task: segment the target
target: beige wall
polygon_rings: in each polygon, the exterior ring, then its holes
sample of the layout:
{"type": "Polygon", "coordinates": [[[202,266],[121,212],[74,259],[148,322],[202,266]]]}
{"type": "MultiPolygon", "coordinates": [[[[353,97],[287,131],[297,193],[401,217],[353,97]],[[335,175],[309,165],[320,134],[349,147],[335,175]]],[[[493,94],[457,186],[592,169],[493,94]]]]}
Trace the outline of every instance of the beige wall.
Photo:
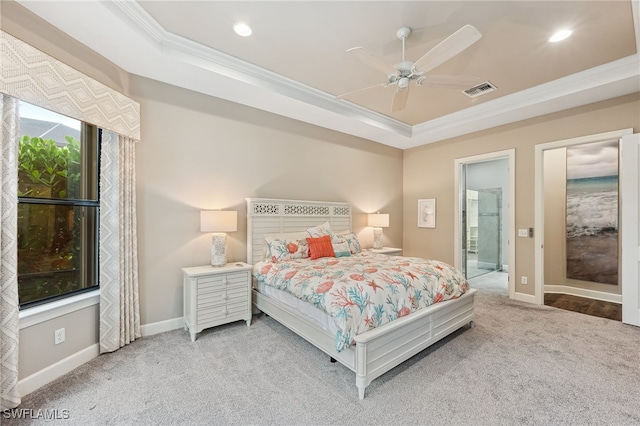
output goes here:
{"type": "MultiPolygon", "coordinates": [[[[136,98],[142,105],[142,141],[137,148],[139,253],[142,324],[148,324],[180,317],[182,313],[181,274],[179,268],[207,263],[209,259],[209,238],[199,232],[199,210],[205,208],[236,209],[239,213],[239,230],[229,236],[229,260],[244,260],[246,231],[244,198],[249,197],[270,197],[346,201],[354,206],[354,227],[366,247],[372,243],[371,229],[365,227],[365,213],[379,210],[391,214],[390,227],[384,230],[384,245],[403,247],[406,255],[417,255],[453,262],[453,162],[455,158],[516,147],[516,227],[533,227],[533,144],[628,127],[640,128],[640,100],[637,94],[417,148],[404,152],[375,143],[137,77],[131,76],[12,2],[3,0],[1,23],[3,29],[105,84],[136,98]],[[437,198],[437,229],[417,228],[417,198],[437,198]]],[[[95,306],[22,330],[20,334],[20,378],[25,377],[57,362],[97,342],[97,310],[95,306]],[[67,327],[66,343],[53,348],[53,329],[67,327]]],[[[516,243],[517,275],[528,275],[533,283],[533,240],[519,239],[516,243]]],[[[517,291],[533,293],[533,284],[517,291]]]]}
{"type": "MultiPolygon", "coordinates": [[[[640,93],[630,95],[524,121],[404,151],[404,211],[403,246],[405,255],[413,256],[430,257],[453,263],[454,259],[454,159],[512,148],[516,151],[516,172],[515,228],[525,228],[534,227],[534,146],[538,144],[626,128],[634,128],[635,133],[640,131],[640,93]],[[417,202],[418,198],[437,198],[437,228],[431,229],[417,227],[417,202]]],[[[527,276],[529,285],[521,285],[516,279],[516,291],[526,294],[534,294],[534,238],[516,238],[515,245],[516,254],[515,277],[527,276]]]]}
{"type": "Polygon", "coordinates": [[[137,148],[137,173],[141,314],[143,324],[182,317],[182,267],[206,264],[210,261],[210,235],[199,233],[199,210],[206,209],[238,210],[238,231],[229,234],[227,248],[229,261],[246,261],[246,197],[259,197],[336,201],[343,201],[353,204],[353,226],[364,246],[372,246],[372,230],[366,227],[365,213],[380,211],[390,213],[390,227],[384,230],[384,245],[402,247],[402,151],[379,144],[142,78],[136,77],[131,80],[132,95],[141,103],[142,119],[142,141],[137,148]]]}
{"type": "MultiPolygon", "coordinates": [[[[229,235],[228,249],[230,261],[246,260],[246,230],[245,197],[256,197],[341,201],[352,203],[353,209],[353,227],[366,247],[372,245],[372,230],[366,227],[365,213],[379,211],[391,213],[390,226],[384,233],[384,245],[402,247],[402,154],[400,150],[149,80],[129,75],[13,2],[3,2],[1,28],[88,75],[136,99],[141,105],[142,142],[137,146],[138,235],[141,306],[141,321],[143,325],[182,317],[182,281],[180,268],[209,263],[210,237],[199,232],[199,210],[205,208],[233,209],[239,212],[238,232],[229,235]]],[[[21,330],[20,337],[20,380],[97,342],[98,309],[90,308],[21,330]],[[66,342],[53,347],[53,330],[66,326],[66,342]]]]}
{"type": "Polygon", "coordinates": [[[548,285],[566,285],[566,148],[558,148],[544,151],[544,229],[545,244],[544,259],[544,283],[548,285]]]}
{"type": "Polygon", "coordinates": [[[98,342],[99,334],[99,305],[94,305],[20,330],[19,343],[19,380],[26,378],[68,357],[92,346],[98,342]],[[65,328],[65,342],[54,346],[54,331],[61,328],[65,328]]]}

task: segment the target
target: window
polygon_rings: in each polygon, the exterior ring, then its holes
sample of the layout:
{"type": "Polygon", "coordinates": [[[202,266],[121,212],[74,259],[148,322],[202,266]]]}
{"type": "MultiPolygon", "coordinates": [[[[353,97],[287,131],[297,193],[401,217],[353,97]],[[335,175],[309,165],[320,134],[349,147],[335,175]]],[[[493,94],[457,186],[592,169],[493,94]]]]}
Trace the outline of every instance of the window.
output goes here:
{"type": "Polygon", "coordinates": [[[98,287],[97,271],[99,203],[98,186],[99,132],[95,127],[20,101],[20,136],[18,166],[18,287],[21,308],[31,306],[98,287]]]}

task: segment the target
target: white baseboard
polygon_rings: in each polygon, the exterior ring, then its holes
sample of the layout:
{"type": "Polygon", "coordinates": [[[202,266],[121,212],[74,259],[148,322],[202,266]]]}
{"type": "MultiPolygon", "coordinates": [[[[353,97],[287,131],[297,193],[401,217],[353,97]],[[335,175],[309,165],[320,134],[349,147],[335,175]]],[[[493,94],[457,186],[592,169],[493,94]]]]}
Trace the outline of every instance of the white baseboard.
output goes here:
{"type": "Polygon", "coordinates": [[[21,398],[41,387],[95,358],[99,355],[99,344],[94,344],[82,350],[23,379],[18,382],[21,398]]]}
{"type": "Polygon", "coordinates": [[[168,331],[179,329],[184,327],[184,320],[182,316],[177,318],[171,319],[143,325],[141,327],[141,334],[143,337],[152,335],[168,331]]]}
{"type": "Polygon", "coordinates": [[[518,292],[515,292],[514,295],[513,299],[520,301],[529,303],[534,304],[536,304],[536,299],[534,295],[527,294],[518,292]]]}
{"type": "Polygon", "coordinates": [[[544,285],[544,293],[558,293],[582,297],[615,303],[622,304],[622,296],[619,294],[610,293],[564,285],[544,285]]]}
{"type": "MultiPolygon", "coordinates": [[[[97,343],[82,350],[19,381],[19,387],[21,398],[32,392],[80,366],[93,359],[99,355],[100,345],[97,343]]],[[[177,329],[183,328],[184,324],[183,317],[171,319],[141,326],[141,334],[143,337],[177,329]]]]}

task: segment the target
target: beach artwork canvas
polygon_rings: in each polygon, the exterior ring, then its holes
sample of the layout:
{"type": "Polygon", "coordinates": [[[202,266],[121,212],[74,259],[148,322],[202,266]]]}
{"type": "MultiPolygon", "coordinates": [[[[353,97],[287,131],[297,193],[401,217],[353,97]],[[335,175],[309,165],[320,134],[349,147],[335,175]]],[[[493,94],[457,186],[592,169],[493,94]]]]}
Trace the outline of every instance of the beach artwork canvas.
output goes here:
{"type": "Polygon", "coordinates": [[[618,285],[618,141],[608,141],[572,146],[567,149],[566,225],[567,235],[567,278],[592,282],[618,285]]]}

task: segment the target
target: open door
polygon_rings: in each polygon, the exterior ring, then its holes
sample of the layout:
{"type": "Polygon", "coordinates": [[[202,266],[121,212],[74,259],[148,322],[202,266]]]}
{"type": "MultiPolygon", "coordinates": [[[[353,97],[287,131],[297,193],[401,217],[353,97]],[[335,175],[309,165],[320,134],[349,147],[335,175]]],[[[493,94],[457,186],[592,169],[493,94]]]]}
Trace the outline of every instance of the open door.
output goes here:
{"type": "Polygon", "coordinates": [[[619,257],[620,261],[619,280],[621,286],[622,322],[640,327],[640,211],[639,207],[640,191],[640,174],[639,170],[640,158],[640,134],[633,134],[633,129],[622,129],[614,131],[536,145],[535,150],[536,159],[535,220],[537,232],[535,234],[536,258],[536,303],[544,304],[545,280],[545,264],[544,243],[545,239],[544,212],[545,207],[544,198],[544,166],[545,152],[565,147],[588,143],[615,139],[620,141],[619,150],[619,175],[620,246],[619,257]]]}
{"type": "Polygon", "coordinates": [[[620,155],[620,172],[621,222],[622,236],[621,246],[622,307],[622,322],[640,327],[640,211],[639,207],[640,191],[640,174],[639,170],[640,160],[640,133],[622,137],[620,155]]]}

